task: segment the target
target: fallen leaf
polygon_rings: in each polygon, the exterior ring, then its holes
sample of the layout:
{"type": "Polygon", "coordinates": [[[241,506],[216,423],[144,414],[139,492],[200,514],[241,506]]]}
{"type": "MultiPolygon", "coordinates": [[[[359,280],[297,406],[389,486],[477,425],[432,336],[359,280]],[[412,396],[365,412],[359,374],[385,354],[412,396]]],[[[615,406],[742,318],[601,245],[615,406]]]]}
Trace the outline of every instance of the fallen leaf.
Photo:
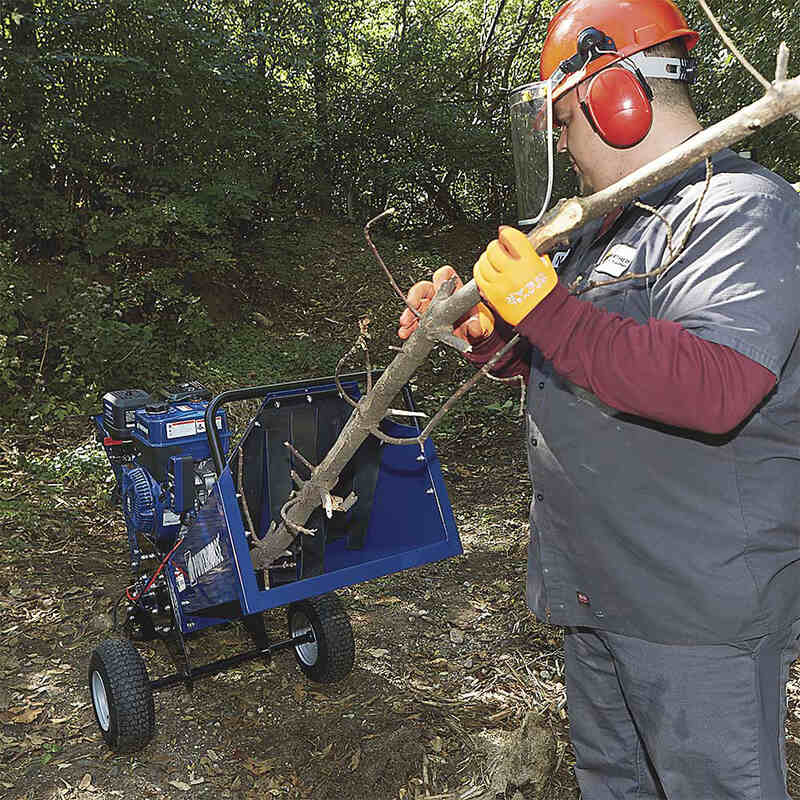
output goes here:
{"type": "Polygon", "coordinates": [[[29,708],[15,715],[13,719],[13,723],[18,723],[25,724],[30,723],[38,717],[42,713],[43,709],[41,708],[36,709],[32,708],[29,708]]]}
{"type": "Polygon", "coordinates": [[[181,781],[175,780],[167,782],[176,789],[186,792],[190,790],[190,785],[181,781]]]}
{"type": "Polygon", "coordinates": [[[400,602],[400,598],[396,596],[388,596],[386,597],[378,598],[373,602],[378,605],[383,605],[392,604],[400,602]]]}
{"type": "Polygon", "coordinates": [[[350,760],[349,765],[351,771],[355,771],[358,767],[360,762],[361,754],[361,750],[356,750],[353,754],[350,760]]]}
{"type": "Polygon", "coordinates": [[[451,628],[449,634],[450,640],[455,644],[462,644],[464,641],[464,633],[460,630],[456,628],[451,628]]]}
{"type": "Polygon", "coordinates": [[[300,703],[304,702],[306,695],[306,688],[303,684],[299,683],[294,686],[294,695],[297,702],[300,703]]]}
{"type": "Polygon", "coordinates": [[[245,769],[255,776],[261,776],[271,771],[274,767],[274,762],[271,760],[261,760],[249,757],[244,760],[243,765],[245,769]]]}
{"type": "Polygon", "coordinates": [[[367,649],[366,653],[367,652],[372,656],[376,658],[381,658],[386,656],[389,654],[389,650],[380,648],[375,648],[373,649],[367,649]]]}
{"type": "Polygon", "coordinates": [[[84,791],[88,789],[92,782],[92,777],[90,773],[86,773],[82,778],[78,786],[79,790],[84,791]]]}

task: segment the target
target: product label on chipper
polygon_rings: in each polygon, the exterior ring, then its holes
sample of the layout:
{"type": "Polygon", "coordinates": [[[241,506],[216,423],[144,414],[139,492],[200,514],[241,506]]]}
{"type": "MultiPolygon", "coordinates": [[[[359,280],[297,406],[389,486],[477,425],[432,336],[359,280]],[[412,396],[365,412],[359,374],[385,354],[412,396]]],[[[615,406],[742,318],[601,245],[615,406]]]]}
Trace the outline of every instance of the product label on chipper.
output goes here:
{"type": "Polygon", "coordinates": [[[191,420],[179,421],[166,424],[166,434],[168,439],[183,438],[181,437],[194,436],[197,432],[197,424],[200,420],[191,420]]]}
{"type": "Polygon", "coordinates": [[[169,509],[166,509],[163,511],[162,522],[164,526],[170,526],[180,524],[180,516],[169,509]]]}
{"type": "Polygon", "coordinates": [[[190,551],[186,551],[185,558],[190,586],[193,586],[197,584],[199,578],[217,567],[223,563],[225,559],[222,551],[219,534],[217,537],[206,545],[196,553],[192,554],[190,551]]]}

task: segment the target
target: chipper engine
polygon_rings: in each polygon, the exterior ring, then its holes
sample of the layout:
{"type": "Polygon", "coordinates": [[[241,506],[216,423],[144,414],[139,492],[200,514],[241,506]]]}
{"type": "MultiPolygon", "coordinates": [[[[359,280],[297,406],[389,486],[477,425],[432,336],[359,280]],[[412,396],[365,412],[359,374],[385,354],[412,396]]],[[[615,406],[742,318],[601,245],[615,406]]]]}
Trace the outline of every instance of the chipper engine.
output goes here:
{"type": "MultiPolygon", "coordinates": [[[[255,568],[250,551],[274,531],[297,484],[309,478],[311,465],[323,460],[353,411],[342,392],[357,402],[366,373],[230,390],[215,397],[199,383],[189,382],[150,393],[141,389],[114,390],[104,395],[102,413],[91,418],[115,476],[112,499],[121,506],[125,521],[132,581],[114,608],[115,625],[120,604],[124,601],[123,638],[106,639],[93,650],[89,666],[89,686],[96,719],[105,741],[117,752],[132,752],[147,745],[155,731],[154,691],[182,683],[190,690],[195,680],[286,649],[293,650],[298,664],[309,679],[320,682],[341,681],[353,668],[355,651],[352,627],[335,589],[462,553],[461,547],[433,443],[427,438],[424,447],[387,443],[369,435],[342,472],[333,494],[347,499],[333,516],[319,508],[285,551],[266,567],[255,568]],[[251,648],[211,663],[193,664],[189,643],[201,630],[241,620],[253,641],[251,648]],[[175,672],[152,680],[134,641],[163,640],[173,660],[175,672]],[[226,403],[260,399],[259,408],[233,448],[226,403]],[[278,607],[286,607],[288,630],[286,638],[275,643],[268,640],[263,613],[278,607]]],[[[420,428],[386,419],[380,427],[394,438],[416,437],[420,428]]],[[[403,391],[406,418],[416,419],[409,388],[403,391]]]]}

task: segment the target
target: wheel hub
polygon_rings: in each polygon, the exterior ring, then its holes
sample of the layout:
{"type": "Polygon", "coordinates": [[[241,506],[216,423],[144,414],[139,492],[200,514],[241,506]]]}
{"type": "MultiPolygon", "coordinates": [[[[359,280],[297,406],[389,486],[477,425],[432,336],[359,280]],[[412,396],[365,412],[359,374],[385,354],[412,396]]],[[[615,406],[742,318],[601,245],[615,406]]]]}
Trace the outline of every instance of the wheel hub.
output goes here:
{"type": "Polygon", "coordinates": [[[301,611],[294,611],[291,616],[290,627],[292,636],[297,637],[308,634],[312,636],[312,641],[294,645],[298,657],[302,663],[309,667],[315,665],[318,659],[318,645],[312,625],[306,614],[301,611]]]}
{"type": "Polygon", "coordinates": [[[98,671],[93,671],[91,681],[91,688],[92,700],[99,724],[103,731],[108,731],[110,724],[110,714],[107,694],[105,684],[102,677],[98,671]]]}

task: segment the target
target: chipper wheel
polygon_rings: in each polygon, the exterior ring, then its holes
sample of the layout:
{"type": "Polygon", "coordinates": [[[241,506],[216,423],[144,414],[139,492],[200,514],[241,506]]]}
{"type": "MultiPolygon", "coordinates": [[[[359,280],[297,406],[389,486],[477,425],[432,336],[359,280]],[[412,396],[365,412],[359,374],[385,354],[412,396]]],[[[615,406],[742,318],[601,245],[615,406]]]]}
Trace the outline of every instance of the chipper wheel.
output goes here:
{"type": "Polygon", "coordinates": [[[89,666],[89,685],[95,716],[104,739],[113,750],[122,753],[134,752],[144,747],[153,736],[155,724],[154,700],[145,664],[135,647],[128,640],[116,639],[106,639],[92,653],[89,666]]]}
{"type": "Polygon", "coordinates": [[[314,641],[295,645],[295,653],[298,664],[310,680],[321,683],[337,682],[347,676],[353,667],[355,652],[354,638],[350,621],[338,598],[332,593],[294,603],[288,607],[289,631],[292,636],[298,636],[309,632],[313,633],[314,641]]]}

